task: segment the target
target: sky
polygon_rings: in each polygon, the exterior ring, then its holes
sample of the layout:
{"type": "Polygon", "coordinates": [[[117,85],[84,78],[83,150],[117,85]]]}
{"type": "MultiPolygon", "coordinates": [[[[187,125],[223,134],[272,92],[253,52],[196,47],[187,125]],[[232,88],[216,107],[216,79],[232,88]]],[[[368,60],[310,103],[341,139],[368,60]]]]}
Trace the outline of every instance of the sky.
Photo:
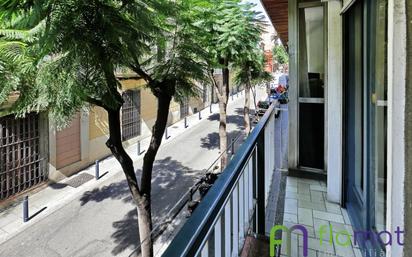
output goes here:
{"type": "Polygon", "coordinates": [[[267,21],[270,23],[270,19],[269,19],[267,14],[263,6],[262,5],[260,0],[246,0],[246,2],[252,3],[256,5],[255,10],[260,12],[265,15],[267,21]]]}
{"type": "Polygon", "coordinates": [[[250,2],[251,3],[256,4],[255,10],[260,12],[265,15],[267,21],[269,25],[267,28],[267,33],[265,33],[262,37],[265,44],[265,50],[271,50],[273,47],[273,43],[271,40],[272,36],[275,32],[273,27],[263,6],[262,5],[260,0],[246,0],[246,2],[250,2]]]}

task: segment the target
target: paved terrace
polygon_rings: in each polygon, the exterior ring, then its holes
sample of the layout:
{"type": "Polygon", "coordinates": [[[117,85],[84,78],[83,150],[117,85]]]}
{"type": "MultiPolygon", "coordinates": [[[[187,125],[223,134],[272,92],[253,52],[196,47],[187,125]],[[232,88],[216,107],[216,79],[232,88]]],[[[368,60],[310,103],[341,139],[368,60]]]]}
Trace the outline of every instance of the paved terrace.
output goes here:
{"type": "MultiPolygon", "coordinates": [[[[296,224],[304,225],[307,228],[309,237],[308,242],[308,257],[332,257],[336,256],[345,257],[362,257],[360,249],[353,246],[353,242],[348,246],[342,246],[349,238],[345,235],[340,235],[347,231],[349,235],[353,235],[353,229],[346,210],[342,208],[337,204],[331,203],[326,200],[326,183],[321,181],[288,177],[286,184],[285,206],[284,213],[283,224],[289,228],[296,224]],[[333,242],[330,242],[330,228],[331,228],[333,236],[333,242]],[[339,233],[339,239],[340,245],[337,243],[337,233],[339,233]],[[319,231],[322,226],[325,228],[323,233],[319,231]]],[[[301,232],[295,230],[292,234],[291,240],[292,242],[292,247],[290,256],[294,257],[303,256],[303,237],[301,232]]],[[[283,240],[281,250],[281,257],[286,256],[286,240],[283,240]]],[[[281,236],[286,239],[286,232],[281,236]]]]}
{"type": "MultiPolygon", "coordinates": [[[[327,189],[324,181],[304,179],[287,176],[287,159],[288,118],[287,105],[280,105],[281,111],[280,117],[275,122],[276,129],[275,136],[275,156],[276,170],[274,175],[266,211],[266,232],[270,231],[273,226],[278,225],[283,225],[290,228],[294,225],[304,225],[308,231],[308,257],[362,257],[361,250],[357,247],[353,247],[352,240],[348,247],[336,244],[336,237],[337,233],[344,231],[349,233],[349,235],[353,235],[353,231],[351,223],[346,210],[342,208],[337,204],[331,203],[327,201],[326,193],[327,189]],[[320,238],[321,235],[320,228],[324,228],[322,245],[320,238]],[[332,229],[333,241],[330,243],[330,228],[332,229]]],[[[241,256],[242,257],[264,257],[269,256],[269,242],[268,238],[262,238],[247,237],[241,256]]],[[[300,231],[296,230],[292,232],[291,241],[291,251],[288,257],[299,257],[303,256],[303,237],[300,231]]],[[[283,233],[283,243],[277,256],[287,257],[286,252],[287,234],[283,233]]],[[[347,242],[348,237],[344,235],[339,235],[339,242],[343,243],[347,242]]]]}

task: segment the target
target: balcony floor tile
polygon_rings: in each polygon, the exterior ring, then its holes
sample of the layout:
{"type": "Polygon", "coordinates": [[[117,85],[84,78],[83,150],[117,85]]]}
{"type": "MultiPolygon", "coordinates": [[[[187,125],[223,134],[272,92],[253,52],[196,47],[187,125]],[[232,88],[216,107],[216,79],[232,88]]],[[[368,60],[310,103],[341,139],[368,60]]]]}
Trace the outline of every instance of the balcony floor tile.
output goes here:
{"type": "MultiPolygon", "coordinates": [[[[303,179],[288,177],[286,184],[284,219],[283,225],[290,227],[294,225],[297,217],[298,224],[305,225],[308,232],[308,256],[321,257],[325,256],[330,257],[361,257],[360,252],[358,248],[353,248],[352,244],[346,245],[342,245],[345,241],[345,234],[342,235],[342,231],[347,231],[349,235],[353,235],[353,230],[347,212],[337,204],[328,202],[326,196],[327,192],[325,183],[317,180],[303,179]],[[337,236],[340,244],[336,243],[337,236]]],[[[303,236],[300,231],[296,230],[292,232],[292,256],[302,256],[303,236]],[[296,234],[298,237],[298,245],[294,245],[296,242],[296,234]]],[[[281,257],[287,257],[285,249],[281,249],[281,257]]],[[[282,238],[288,234],[284,233],[282,238]]],[[[287,240],[282,240],[283,243],[287,240]]]]}

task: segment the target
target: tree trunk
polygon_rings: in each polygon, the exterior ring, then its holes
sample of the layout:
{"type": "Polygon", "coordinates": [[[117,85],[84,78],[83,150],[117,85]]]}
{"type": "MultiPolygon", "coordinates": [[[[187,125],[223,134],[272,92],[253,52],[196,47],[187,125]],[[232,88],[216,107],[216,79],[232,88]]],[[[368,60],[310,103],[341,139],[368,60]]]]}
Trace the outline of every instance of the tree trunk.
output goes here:
{"type": "Polygon", "coordinates": [[[152,226],[151,209],[151,182],[153,166],[154,161],[162,140],[163,134],[166,128],[169,108],[172,97],[163,93],[159,93],[158,100],[158,109],[156,122],[153,128],[153,133],[149,147],[144,157],[141,185],[140,191],[137,181],[136,175],[134,169],[132,160],[123,147],[121,139],[120,106],[115,109],[107,109],[109,120],[109,130],[110,136],[106,144],[121,165],[126,177],[130,191],[137,207],[139,232],[142,257],[153,257],[153,241],[151,235],[152,226]]]}
{"type": "Polygon", "coordinates": [[[247,80],[245,84],[245,95],[244,114],[244,120],[245,130],[246,136],[250,134],[251,129],[250,118],[250,92],[251,88],[250,79],[250,70],[248,70],[248,76],[247,80]]]}
{"type": "Polygon", "coordinates": [[[150,233],[152,225],[151,221],[150,204],[150,198],[142,197],[137,181],[136,174],[135,174],[132,160],[123,147],[121,139],[120,109],[120,108],[114,109],[107,109],[109,121],[109,132],[110,136],[106,144],[121,165],[133,198],[137,207],[139,231],[142,252],[142,256],[147,257],[153,257],[153,245],[150,237],[150,233]],[[146,237],[148,240],[143,241],[146,237]]]}
{"type": "Polygon", "coordinates": [[[221,154],[222,152],[221,159],[221,170],[223,170],[226,166],[228,162],[228,155],[226,150],[227,148],[227,133],[226,129],[227,123],[227,103],[223,102],[224,101],[219,101],[219,116],[220,120],[219,125],[219,130],[220,148],[221,154]]]}
{"type": "Polygon", "coordinates": [[[227,143],[227,128],[226,130],[227,124],[227,105],[229,94],[229,70],[227,66],[227,61],[224,61],[225,68],[222,69],[222,76],[223,82],[220,91],[221,96],[219,100],[219,115],[220,119],[219,128],[220,148],[221,154],[222,152],[221,159],[221,171],[226,167],[228,162],[227,143]]]}
{"type": "Polygon", "coordinates": [[[151,235],[152,228],[151,207],[151,185],[153,166],[157,153],[160,147],[167,124],[169,109],[172,97],[164,92],[160,92],[157,97],[158,99],[158,105],[156,121],[152,129],[152,134],[151,141],[143,160],[143,164],[141,184],[141,192],[142,198],[138,205],[138,211],[139,233],[141,243],[142,257],[153,257],[153,243],[151,235]]]}
{"type": "Polygon", "coordinates": [[[152,129],[152,135],[151,139],[150,144],[144,157],[142,176],[141,187],[141,192],[143,195],[150,194],[151,190],[151,184],[153,164],[157,153],[161,144],[165,130],[167,125],[169,110],[170,105],[172,97],[165,93],[159,93],[157,97],[158,101],[157,116],[156,121],[152,129]]]}
{"type": "Polygon", "coordinates": [[[144,195],[140,200],[140,201],[137,205],[139,235],[141,247],[141,257],[154,257],[153,244],[153,239],[151,233],[153,227],[152,223],[151,206],[151,202],[150,195],[148,196],[144,195]]]}
{"type": "Polygon", "coordinates": [[[252,86],[251,87],[251,88],[253,99],[255,110],[256,111],[257,111],[257,107],[256,96],[256,85],[252,86]]]}
{"type": "MultiPolygon", "coordinates": [[[[172,81],[166,81],[160,82],[151,80],[151,78],[144,74],[149,81],[152,91],[158,99],[158,105],[156,121],[152,129],[152,134],[151,141],[143,160],[143,165],[141,183],[139,188],[132,160],[125,150],[122,144],[120,116],[120,111],[123,101],[121,95],[117,90],[118,82],[113,72],[113,67],[107,65],[105,71],[105,75],[107,82],[110,86],[111,91],[107,94],[112,102],[119,103],[115,106],[101,105],[108,112],[109,128],[109,138],[106,143],[107,146],[121,165],[133,198],[137,207],[138,221],[138,226],[141,248],[141,253],[142,257],[154,257],[153,245],[153,241],[151,233],[152,229],[151,204],[151,185],[153,165],[155,158],[160,146],[166,127],[171,99],[175,92],[175,83],[172,81]]],[[[138,75],[140,70],[137,68],[138,75]]],[[[104,53],[101,57],[104,58],[104,53]]]]}
{"type": "Polygon", "coordinates": [[[109,123],[109,138],[106,144],[111,151],[115,158],[119,161],[126,176],[126,179],[131,192],[134,199],[139,199],[140,195],[139,189],[136,176],[134,171],[133,162],[132,160],[123,147],[121,137],[120,114],[120,107],[116,109],[106,109],[108,113],[109,123]]]}

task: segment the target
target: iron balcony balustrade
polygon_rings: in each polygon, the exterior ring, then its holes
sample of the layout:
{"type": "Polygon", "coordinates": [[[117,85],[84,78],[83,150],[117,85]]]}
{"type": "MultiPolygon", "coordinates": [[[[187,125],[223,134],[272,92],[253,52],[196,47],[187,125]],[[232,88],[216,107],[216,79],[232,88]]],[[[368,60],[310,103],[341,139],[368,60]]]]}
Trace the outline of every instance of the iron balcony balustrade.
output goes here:
{"type": "Polygon", "coordinates": [[[205,257],[210,256],[221,257],[238,256],[242,249],[247,235],[254,234],[265,235],[265,211],[275,163],[275,147],[274,143],[275,129],[275,105],[273,103],[235,155],[191,216],[187,221],[168,247],[162,256],[167,257],[189,257],[198,256],[205,257]]]}

